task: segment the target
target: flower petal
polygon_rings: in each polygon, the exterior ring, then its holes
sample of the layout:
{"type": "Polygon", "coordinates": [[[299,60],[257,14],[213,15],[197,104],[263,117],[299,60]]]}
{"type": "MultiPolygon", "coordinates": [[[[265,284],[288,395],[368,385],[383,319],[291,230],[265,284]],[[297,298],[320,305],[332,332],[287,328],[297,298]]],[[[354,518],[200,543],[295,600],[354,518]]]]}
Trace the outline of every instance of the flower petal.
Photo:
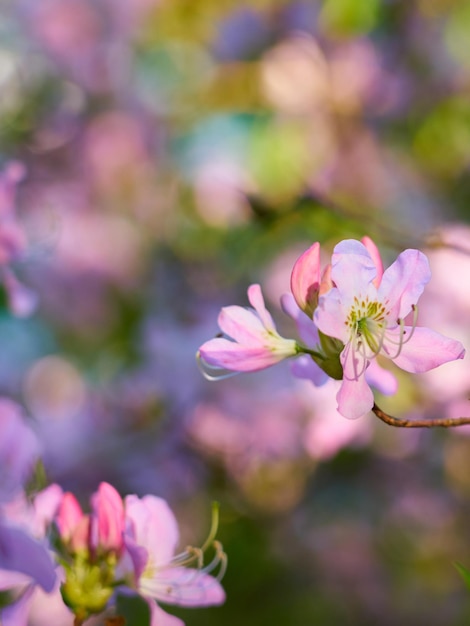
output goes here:
{"type": "Polygon", "coordinates": [[[267,332],[262,322],[256,313],[249,309],[235,305],[223,307],[220,312],[218,318],[218,324],[222,331],[229,337],[242,344],[251,344],[255,343],[260,344],[264,342],[267,332]]]}
{"type": "Polygon", "coordinates": [[[372,409],[374,402],[373,394],[366,380],[365,374],[355,380],[343,379],[341,386],[336,397],[338,404],[338,412],[345,417],[349,419],[356,419],[366,414],[372,409]]]}
{"type": "Polygon", "coordinates": [[[134,495],[130,495],[125,498],[125,508],[126,520],[131,523],[136,543],[147,550],[154,566],[164,565],[172,559],[179,537],[178,527],[175,516],[164,499],[151,495],[140,498],[134,495]]]}
{"type": "Polygon", "coordinates": [[[306,355],[302,355],[295,359],[290,365],[292,374],[297,378],[310,380],[315,386],[319,387],[324,385],[329,380],[329,376],[314,362],[310,356],[306,355]]]}
{"type": "Polygon", "coordinates": [[[374,387],[384,395],[391,395],[395,394],[398,388],[398,382],[394,374],[390,371],[380,366],[376,359],[373,359],[369,364],[365,374],[368,384],[374,387]]]}
{"type": "Polygon", "coordinates": [[[331,278],[341,294],[341,298],[344,305],[349,307],[355,298],[362,299],[369,296],[371,300],[375,300],[376,292],[376,288],[373,282],[377,276],[377,268],[374,262],[366,248],[362,243],[356,240],[344,240],[335,247],[332,259],[332,263],[331,278]]]}
{"type": "Polygon", "coordinates": [[[29,622],[29,615],[35,589],[35,585],[30,585],[22,594],[18,600],[12,604],[2,609],[1,614],[1,622],[2,626],[28,626],[29,622]]]}
{"type": "Polygon", "coordinates": [[[349,331],[345,323],[348,313],[344,310],[339,290],[334,288],[319,298],[318,306],[314,314],[314,322],[318,329],[324,334],[328,336],[335,337],[346,343],[349,338],[349,331]]]}
{"type": "Polygon", "coordinates": [[[190,607],[220,605],[225,601],[225,592],[217,579],[196,569],[181,567],[169,567],[171,568],[158,570],[153,578],[143,576],[139,582],[139,588],[142,594],[152,597],[159,601],[180,606],[186,606],[190,607]]]}
{"type": "Polygon", "coordinates": [[[375,243],[367,235],[360,240],[364,245],[369,253],[376,267],[377,271],[376,277],[373,282],[377,288],[379,286],[384,272],[383,262],[379,251],[375,243]]]}
{"type": "Polygon", "coordinates": [[[179,618],[175,616],[169,614],[156,604],[154,600],[150,598],[146,598],[147,602],[149,606],[151,615],[150,626],[185,626],[184,622],[179,618]]]}
{"type": "Polygon", "coordinates": [[[291,277],[291,290],[296,301],[301,310],[310,315],[312,315],[317,303],[320,284],[320,245],[317,241],[305,252],[301,255],[294,265],[291,277]]]}
{"type": "Polygon", "coordinates": [[[54,565],[45,547],[18,528],[10,527],[0,522],[0,568],[22,573],[30,577],[46,591],[52,591],[56,580],[56,575],[54,565]]]}
{"type": "Polygon", "coordinates": [[[247,292],[249,301],[257,313],[261,321],[265,328],[273,332],[276,332],[276,328],[272,317],[266,308],[260,285],[258,284],[254,284],[249,287],[247,292]]]}
{"type": "Polygon", "coordinates": [[[412,249],[407,249],[399,255],[393,264],[384,272],[379,289],[379,298],[384,302],[388,301],[388,306],[390,310],[390,318],[394,320],[405,317],[410,312],[412,305],[416,304],[431,276],[428,259],[423,253],[418,250],[412,249]]]}
{"type": "MultiPolygon", "coordinates": [[[[427,328],[419,327],[414,329],[411,337],[407,342],[403,344],[399,355],[393,359],[394,363],[403,370],[413,373],[420,373],[428,371],[441,365],[447,362],[463,358],[466,351],[460,342],[444,336],[439,333],[427,328]]],[[[383,349],[389,351],[392,358],[397,349],[396,343],[390,344],[386,337],[383,349]]],[[[409,335],[412,331],[412,327],[404,327],[406,332],[405,337],[409,335]]]]}
{"type": "Polygon", "coordinates": [[[277,363],[285,358],[296,354],[296,341],[279,338],[279,347],[274,350],[268,347],[259,345],[249,346],[243,345],[221,338],[216,338],[207,342],[200,347],[199,351],[200,357],[210,365],[223,368],[234,371],[245,372],[251,372],[261,370],[277,363]]]}

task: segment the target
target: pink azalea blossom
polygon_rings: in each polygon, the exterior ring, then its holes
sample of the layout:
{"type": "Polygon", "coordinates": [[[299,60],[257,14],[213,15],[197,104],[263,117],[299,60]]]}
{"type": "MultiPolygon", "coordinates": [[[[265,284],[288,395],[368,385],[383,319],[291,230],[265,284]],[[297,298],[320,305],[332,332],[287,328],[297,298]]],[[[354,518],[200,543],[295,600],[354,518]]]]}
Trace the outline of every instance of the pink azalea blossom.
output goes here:
{"type": "Polygon", "coordinates": [[[199,355],[203,362],[211,368],[224,368],[228,370],[240,372],[250,372],[260,370],[275,364],[284,359],[298,354],[298,348],[295,340],[285,339],[278,334],[273,320],[266,308],[260,286],[256,283],[248,288],[248,299],[254,310],[248,309],[238,306],[230,306],[222,308],[218,320],[219,325],[224,334],[231,339],[218,337],[203,344],[199,350],[199,355]]]}
{"type": "MultiPolygon", "coordinates": [[[[291,286],[292,294],[285,294],[282,298],[282,308],[296,323],[299,335],[305,346],[311,350],[310,354],[301,355],[291,363],[291,370],[294,376],[303,379],[309,379],[316,387],[324,385],[330,377],[341,379],[344,375],[338,362],[339,371],[335,371],[338,351],[338,346],[331,343],[329,339],[321,334],[313,320],[313,315],[318,303],[319,297],[331,290],[334,286],[331,276],[331,264],[327,264],[322,270],[320,255],[320,245],[317,241],[299,257],[294,266],[291,276],[291,286]],[[315,358],[315,352],[323,353],[323,361],[315,358]]],[[[382,368],[375,359],[366,371],[366,378],[369,383],[386,395],[391,395],[397,391],[397,380],[391,372],[382,368]]],[[[383,274],[383,265],[379,250],[372,240],[367,236],[361,240],[369,253],[375,265],[377,273],[373,283],[378,286],[383,274]]]]}
{"type": "Polygon", "coordinates": [[[225,600],[225,593],[218,580],[209,574],[221,563],[225,557],[217,545],[214,560],[206,567],[201,566],[204,549],[187,549],[182,553],[175,556],[175,549],[179,540],[179,533],[176,520],[166,501],[155,496],[147,495],[141,499],[134,495],[125,497],[126,522],[127,526],[124,539],[132,564],[131,571],[139,591],[148,601],[151,612],[151,626],[185,626],[181,620],[164,612],[154,601],[190,607],[199,607],[222,604],[225,600]],[[198,568],[183,567],[190,562],[198,564],[198,568]]]}
{"type": "Polygon", "coordinates": [[[430,278],[429,266],[425,255],[417,250],[405,250],[381,277],[377,262],[363,243],[353,240],[345,240],[336,246],[332,259],[331,278],[335,286],[320,297],[314,315],[314,322],[322,334],[340,340],[344,345],[340,358],[343,371],[343,380],[337,396],[339,412],[348,418],[356,418],[368,412],[374,404],[373,395],[366,379],[366,372],[378,355],[391,359],[398,366],[406,371],[414,373],[425,372],[449,361],[464,357],[464,349],[462,344],[429,329],[417,327],[415,318],[412,326],[405,325],[405,318],[411,313],[416,317],[416,304],[430,278]]]}

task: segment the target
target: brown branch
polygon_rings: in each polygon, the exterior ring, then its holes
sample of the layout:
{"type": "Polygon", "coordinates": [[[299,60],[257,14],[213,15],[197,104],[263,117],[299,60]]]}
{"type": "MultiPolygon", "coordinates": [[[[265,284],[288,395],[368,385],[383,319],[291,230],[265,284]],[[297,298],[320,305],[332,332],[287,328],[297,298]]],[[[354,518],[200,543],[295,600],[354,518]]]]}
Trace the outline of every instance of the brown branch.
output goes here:
{"type": "Polygon", "coordinates": [[[423,419],[413,420],[397,418],[389,415],[383,411],[374,403],[372,410],[379,419],[391,426],[397,427],[414,428],[432,428],[437,427],[446,428],[466,425],[470,425],[470,417],[446,418],[423,419]]]}

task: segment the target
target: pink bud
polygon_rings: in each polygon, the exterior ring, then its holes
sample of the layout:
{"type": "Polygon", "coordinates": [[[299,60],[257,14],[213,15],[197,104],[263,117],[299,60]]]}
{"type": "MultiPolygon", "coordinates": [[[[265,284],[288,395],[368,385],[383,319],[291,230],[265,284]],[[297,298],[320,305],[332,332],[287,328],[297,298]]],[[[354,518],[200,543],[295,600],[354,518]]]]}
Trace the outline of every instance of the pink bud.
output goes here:
{"type": "Polygon", "coordinates": [[[115,551],[120,552],[123,546],[124,514],[124,509],[122,499],[116,489],[106,482],[102,482],[99,486],[98,491],[93,494],[92,499],[92,508],[90,532],[90,547],[95,550],[100,549],[106,551],[115,551]]]}
{"type": "Polygon", "coordinates": [[[291,277],[291,289],[299,308],[311,317],[317,305],[320,285],[320,245],[317,241],[305,252],[300,257],[296,262],[293,269],[291,277]]]}
{"type": "Polygon", "coordinates": [[[63,495],[56,518],[56,523],[62,540],[66,542],[70,541],[76,528],[84,517],[81,507],[74,495],[69,492],[65,492],[63,495]]]}

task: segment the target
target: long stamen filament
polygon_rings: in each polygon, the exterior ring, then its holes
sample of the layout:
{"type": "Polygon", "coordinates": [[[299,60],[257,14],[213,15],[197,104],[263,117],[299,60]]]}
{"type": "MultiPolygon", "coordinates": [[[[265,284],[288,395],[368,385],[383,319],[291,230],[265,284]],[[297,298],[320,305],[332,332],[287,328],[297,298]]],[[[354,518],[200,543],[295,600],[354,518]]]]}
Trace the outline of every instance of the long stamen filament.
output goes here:
{"type": "Polygon", "coordinates": [[[242,372],[234,371],[226,370],[226,369],[211,365],[204,361],[201,356],[199,350],[196,354],[196,362],[199,369],[202,374],[206,380],[211,381],[215,381],[222,380],[233,377],[241,373],[242,372]]]}
{"type": "Polygon", "coordinates": [[[413,315],[412,325],[410,330],[406,337],[405,336],[406,332],[404,326],[404,319],[400,317],[397,321],[400,327],[400,332],[398,342],[391,338],[387,338],[388,343],[398,346],[397,352],[393,356],[387,355],[392,360],[398,357],[401,353],[403,346],[404,345],[409,342],[413,335],[417,325],[418,311],[417,305],[412,305],[413,315]]]}

